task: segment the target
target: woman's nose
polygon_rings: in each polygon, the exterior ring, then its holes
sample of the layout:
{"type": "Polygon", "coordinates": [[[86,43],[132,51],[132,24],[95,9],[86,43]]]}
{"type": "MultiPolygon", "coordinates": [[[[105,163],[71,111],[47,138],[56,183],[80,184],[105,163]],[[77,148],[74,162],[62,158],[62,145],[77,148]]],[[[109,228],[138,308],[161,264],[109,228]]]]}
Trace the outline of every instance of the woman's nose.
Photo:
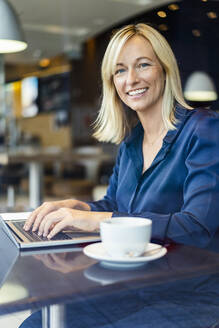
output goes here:
{"type": "Polygon", "coordinates": [[[139,78],[138,80],[138,74],[134,68],[132,68],[128,70],[127,78],[126,83],[128,84],[132,84],[138,82],[139,78]]]}

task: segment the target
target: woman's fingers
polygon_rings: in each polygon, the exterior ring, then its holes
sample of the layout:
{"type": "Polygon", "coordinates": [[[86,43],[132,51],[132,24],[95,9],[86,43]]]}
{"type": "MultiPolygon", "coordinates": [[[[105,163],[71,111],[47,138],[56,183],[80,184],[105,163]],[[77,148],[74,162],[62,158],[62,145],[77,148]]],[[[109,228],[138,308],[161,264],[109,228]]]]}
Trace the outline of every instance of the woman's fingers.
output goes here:
{"type": "Polygon", "coordinates": [[[61,210],[57,210],[57,211],[52,212],[45,216],[41,223],[39,227],[39,231],[38,233],[39,235],[43,235],[45,237],[47,236],[50,230],[54,228],[57,223],[64,218],[64,216],[61,210]]]}
{"type": "MultiPolygon", "coordinates": [[[[56,234],[63,230],[63,229],[72,225],[73,226],[72,222],[70,222],[70,219],[66,218],[62,220],[57,223],[52,229],[47,236],[48,240],[49,239],[53,238],[56,234]]],[[[71,221],[73,221],[72,219],[71,221]]]]}
{"type": "Polygon", "coordinates": [[[37,231],[41,223],[45,216],[51,212],[56,210],[57,208],[55,202],[46,202],[44,203],[32,213],[26,222],[24,226],[24,230],[29,230],[33,225],[32,230],[33,231],[37,231]]]}
{"type": "Polygon", "coordinates": [[[41,206],[32,212],[26,221],[23,228],[24,228],[24,230],[28,231],[32,226],[38,214],[41,210],[43,205],[41,205],[41,206]]]}
{"type": "MultiPolygon", "coordinates": [[[[31,220],[35,220],[33,226],[33,231],[38,230],[38,234],[48,238],[49,240],[53,237],[59,232],[66,228],[73,227],[83,230],[88,231],[96,231],[99,227],[99,223],[102,218],[103,214],[99,214],[99,218],[97,212],[86,212],[74,209],[67,208],[63,207],[59,208],[54,204],[50,203],[46,203],[42,205],[42,206],[39,212],[37,210],[34,215],[34,219],[29,218],[31,222],[31,220]]],[[[111,217],[112,213],[108,213],[111,217]]],[[[104,212],[104,219],[106,215],[104,212]]]]}
{"type": "MultiPolygon", "coordinates": [[[[39,234],[40,236],[43,232],[44,228],[44,220],[47,215],[59,209],[73,209],[78,207],[82,210],[90,211],[90,206],[84,202],[78,201],[79,200],[65,199],[67,200],[49,202],[45,202],[39,207],[33,211],[27,220],[24,225],[24,230],[29,231],[32,226],[32,231],[35,231],[39,229],[39,234]],[[41,227],[40,229],[38,228],[41,227]]],[[[65,215],[69,214],[65,212],[65,215]]]]}
{"type": "Polygon", "coordinates": [[[50,205],[49,206],[45,206],[39,213],[36,217],[33,225],[32,231],[34,231],[39,230],[40,232],[39,228],[46,217],[51,211],[55,211],[55,207],[50,205]]]}

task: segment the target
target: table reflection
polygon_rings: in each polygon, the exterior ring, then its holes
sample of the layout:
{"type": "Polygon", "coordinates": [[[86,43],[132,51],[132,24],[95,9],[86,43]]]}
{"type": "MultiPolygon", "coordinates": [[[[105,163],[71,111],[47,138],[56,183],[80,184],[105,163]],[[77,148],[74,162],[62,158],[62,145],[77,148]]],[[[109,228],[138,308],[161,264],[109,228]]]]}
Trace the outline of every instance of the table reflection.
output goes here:
{"type": "Polygon", "coordinates": [[[97,261],[90,259],[89,259],[84,256],[82,251],[80,252],[70,252],[46,254],[38,254],[34,255],[35,258],[40,261],[47,267],[53,270],[58,271],[64,274],[72,272],[78,270],[82,270],[88,267],[97,261]]]}
{"type": "Polygon", "coordinates": [[[180,322],[180,328],[188,327],[203,328],[214,326],[216,327],[219,320],[218,310],[219,306],[219,260],[218,251],[219,240],[217,235],[212,243],[205,249],[180,245],[169,245],[167,254],[158,260],[152,261],[141,267],[125,269],[121,268],[106,268],[99,262],[84,255],[82,251],[75,247],[48,249],[44,251],[20,252],[0,231],[0,258],[9,259],[2,262],[0,269],[0,314],[8,313],[26,309],[42,309],[42,311],[32,315],[21,328],[32,327],[32,319],[44,322],[43,327],[52,327],[51,323],[53,319],[63,328],[79,327],[102,327],[110,324],[115,326],[122,321],[124,327],[135,327],[136,322],[150,322],[149,327],[178,327],[180,322]],[[18,286],[24,292],[21,297],[13,292],[14,299],[5,299],[5,294],[9,294],[11,286],[18,286]]]}

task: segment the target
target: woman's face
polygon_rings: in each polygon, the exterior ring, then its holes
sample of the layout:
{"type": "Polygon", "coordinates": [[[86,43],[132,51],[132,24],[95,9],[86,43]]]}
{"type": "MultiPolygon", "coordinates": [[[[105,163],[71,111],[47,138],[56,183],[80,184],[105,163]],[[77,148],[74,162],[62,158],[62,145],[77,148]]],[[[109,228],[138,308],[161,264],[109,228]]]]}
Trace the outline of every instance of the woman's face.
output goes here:
{"type": "Polygon", "coordinates": [[[149,41],[141,36],[134,36],[127,41],[119,54],[113,78],[114,84],[117,92],[122,101],[129,107],[134,110],[139,114],[144,112],[154,110],[161,110],[162,106],[163,93],[164,91],[165,77],[163,69],[157,58],[149,41]]]}

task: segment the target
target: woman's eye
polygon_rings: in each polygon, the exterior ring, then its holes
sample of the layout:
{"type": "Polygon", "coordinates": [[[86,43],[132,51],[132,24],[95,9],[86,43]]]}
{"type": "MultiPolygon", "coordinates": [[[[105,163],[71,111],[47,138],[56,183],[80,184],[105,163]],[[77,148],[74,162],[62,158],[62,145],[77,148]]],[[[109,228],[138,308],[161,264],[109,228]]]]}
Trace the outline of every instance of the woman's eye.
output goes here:
{"type": "Polygon", "coordinates": [[[145,68],[149,66],[149,64],[147,63],[141,63],[137,66],[140,68],[145,68]]]}
{"type": "Polygon", "coordinates": [[[115,75],[117,75],[121,74],[125,72],[125,69],[123,68],[119,68],[121,69],[117,69],[115,72],[115,75]]]}

